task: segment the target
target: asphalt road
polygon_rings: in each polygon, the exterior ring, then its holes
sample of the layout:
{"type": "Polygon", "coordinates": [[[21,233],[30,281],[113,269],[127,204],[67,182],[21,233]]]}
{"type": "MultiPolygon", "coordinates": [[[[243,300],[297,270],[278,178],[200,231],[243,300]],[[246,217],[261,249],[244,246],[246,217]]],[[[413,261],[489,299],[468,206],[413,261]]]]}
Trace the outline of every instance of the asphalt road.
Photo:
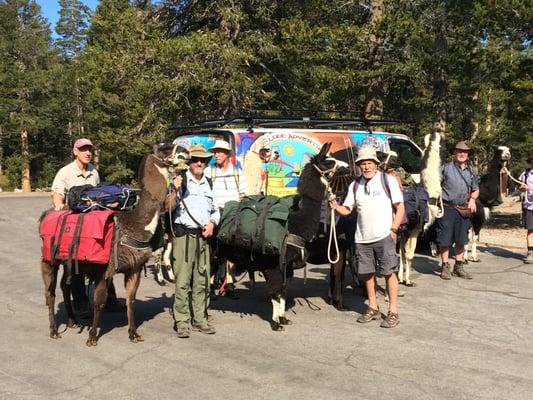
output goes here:
{"type": "MultiPolygon", "coordinates": [[[[414,278],[417,284],[400,299],[400,326],[389,330],[380,328],[378,322],[360,326],[354,320],[364,308],[364,299],[353,291],[347,276],[346,302],[352,311],[338,312],[324,301],[328,270],[322,266],[309,266],[306,285],[301,270],[290,284],[289,318],[295,323],[282,333],[269,330],[271,308],[263,281],[248,289],[245,278],[239,286],[240,300],[220,299],[211,304],[217,335],[209,336],[196,333],[188,340],[178,339],[171,327],[172,286],[159,287],[150,275],[140,283],[136,314],[140,332],[147,341],[135,344],[129,342],[125,314],[104,314],[102,334],[97,347],[86,347],[87,328],[66,330],[62,295],[58,296],[62,338],[54,341],[48,337],[47,313],[39,269],[40,241],[37,232],[37,218],[50,202],[48,196],[0,197],[0,264],[1,268],[0,317],[3,338],[0,342],[0,399],[7,399],[204,399],[466,399],[531,399],[533,390],[533,267],[524,265],[517,250],[481,247],[482,263],[469,267],[475,279],[443,282],[435,272],[438,268],[437,261],[426,256],[416,256],[414,278]]],[[[123,294],[120,276],[115,279],[120,298],[123,294]]],[[[380,297],[382,311],[386,311],[386,302],[380,297]]]]}

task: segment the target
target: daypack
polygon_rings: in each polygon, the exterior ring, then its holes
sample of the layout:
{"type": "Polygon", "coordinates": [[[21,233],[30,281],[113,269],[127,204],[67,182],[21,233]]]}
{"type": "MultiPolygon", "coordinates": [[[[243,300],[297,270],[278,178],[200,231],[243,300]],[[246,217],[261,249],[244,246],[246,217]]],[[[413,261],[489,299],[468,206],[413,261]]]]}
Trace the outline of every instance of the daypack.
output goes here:
{"type": "Polygon", "coordinates": [[[223,244],[237,247],[252,252],[268,255],[280,255],[284,240],[287,235],[287,223],[290,209],[294,203],[295,196],[278,197],[272,196],[253,195],[244,197],[241,201],[228,201],[225,206],[216,239],[223,244]]]}
{"type": "Polygon", "coordinates": [[[407,220],[407,228],[410,229],[417,227],[417,226],[421,228],[429,221],[429,209],[428,205],[429,199],[429,195],[426,189],[418,184],[417,185],[404,187],[403,194],[404,203],[407,220]]]}
{"type": "Polygon", "coordinates": [[[113,212],[108,210],[100,211],[93,211],[89,213],[76,213],[68,211],[50,211],[43,219],[39,227],[39,233],[42,239],[42,259],[51,264],[62,262],[85,262],[106,265],[109,261],[114,229],[113,212]]]}
{"type": "Polygon", "coordinates": [[[70,210],[81,212],[86,212],[92,210],[107,210],[105,209],[120,210],[131,209],[137,204],[138,200],[139,189],[134,189],[127,187],[107,183],[103,183],[96,186],[86,185],[72,187],[68,192],[67,197],[67,204],[70,210]]]}

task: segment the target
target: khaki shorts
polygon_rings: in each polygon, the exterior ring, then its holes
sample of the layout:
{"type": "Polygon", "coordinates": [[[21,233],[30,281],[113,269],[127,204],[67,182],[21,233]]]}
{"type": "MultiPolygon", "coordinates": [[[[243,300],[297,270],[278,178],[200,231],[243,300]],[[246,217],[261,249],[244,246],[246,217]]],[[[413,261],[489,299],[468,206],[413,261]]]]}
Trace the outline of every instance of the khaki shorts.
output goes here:
{"type": "Polygon", "coordinates": [[[396,252],[396,242],[389,234],[388,236],[376,242],[368,243],[356,243],[356,253],[358,265],[358,275],[372,274],[376,274],[380,276],[387,276],[398,271],[398,258],[396,252]]]}

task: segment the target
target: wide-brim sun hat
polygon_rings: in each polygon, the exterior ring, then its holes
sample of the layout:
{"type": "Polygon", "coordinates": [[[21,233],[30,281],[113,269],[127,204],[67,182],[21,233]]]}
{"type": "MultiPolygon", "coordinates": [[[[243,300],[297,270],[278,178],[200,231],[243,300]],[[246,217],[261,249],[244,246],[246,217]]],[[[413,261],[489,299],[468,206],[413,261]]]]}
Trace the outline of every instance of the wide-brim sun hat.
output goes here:
{"type": "Polygon", "coordinates": [[[455,145],[454,150],[470,151],[472,149],[470,149],[465,141],[460,141],[455,145]]]}
{"type": "Polygon", "coordinates": [[[378,165],[380,162],[378,158],[377,159],[376,151],[374,148],[370,147],[363,147],[359,149],[357,158],[355,162],[357,164],[363,161],[370,160],[375,161],[378,165]]]}
{"type": "Polygon", "coordinates": [[[211,158],[212,154],[206,151],[205,146],[202,144],[198,144],[194,145],[191,145],[189,148],[190,157],[193,158],[211,158]]]}
{"type": "Polygon", "coordinates": [[[220,140],[216,140],[214,144],[209,150],[209,151],[213,153],[217,150],[231,151],[231,149],[230,145],[227,141],[218,139],[220,140]]]}

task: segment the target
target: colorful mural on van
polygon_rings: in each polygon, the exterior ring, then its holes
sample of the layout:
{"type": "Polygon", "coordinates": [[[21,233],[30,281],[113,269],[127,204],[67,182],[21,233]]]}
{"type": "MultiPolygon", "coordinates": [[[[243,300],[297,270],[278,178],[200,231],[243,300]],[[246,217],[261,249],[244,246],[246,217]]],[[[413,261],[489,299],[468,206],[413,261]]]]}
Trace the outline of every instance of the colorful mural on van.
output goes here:
{"type": "Polygon", "coordinates": [[[173,142],[185,146],[202,143],[208,149],[214,145],[216,139],[229,139],[228,135],[233,134],[232,142],[236,151],[233,162],[242,167],[246,176],[250,190],[249,194],[256,194],[260,193],[279,196],[294,194],[300,174],[304,166],[313,155],[317,154],[323,143],[332,142],[331,154],[338,159],[347,162],[350,166],[354,163],[358,148],[364,146],[371,146],[381,151],[385,152],[389,150],[389,144],[384,133],[370,133],[362,131],[328,131],[260,128],[256,130],[244,130],[234,129],[217,132],[199,132],[180,136],[173,142]]]}

